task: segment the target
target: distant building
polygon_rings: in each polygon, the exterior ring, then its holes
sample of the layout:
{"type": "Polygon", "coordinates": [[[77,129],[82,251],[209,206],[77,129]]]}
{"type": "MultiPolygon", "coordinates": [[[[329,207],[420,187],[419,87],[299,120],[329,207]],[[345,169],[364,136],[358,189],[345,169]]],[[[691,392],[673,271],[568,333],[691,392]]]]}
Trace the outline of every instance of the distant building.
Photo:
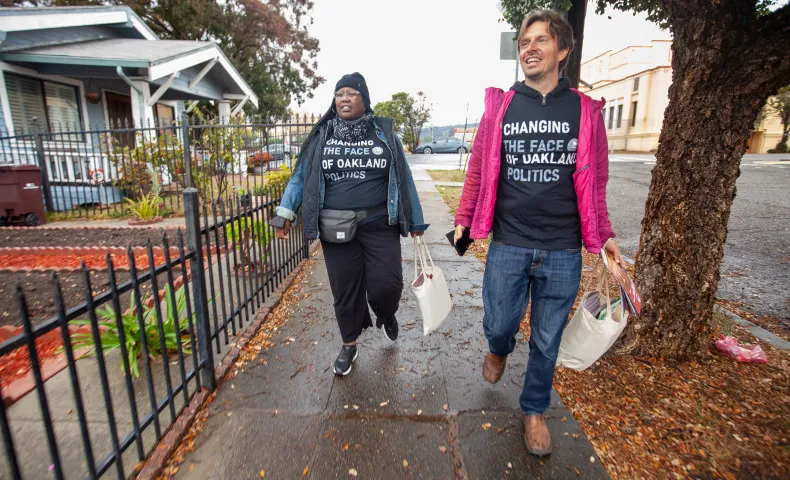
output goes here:
{"type": "MultiPolygon", "coordinates": [[[[607,101],[603,113],[610,149],[621,151],[649,152],[657,149],[665,111],[669,102],[668,91],[672,81],[672,61],[671,40],[653,40],[649,46],[630,46],[617,52],[608,51],[582,64],[581,69],[581,79],[594,88],[579,87],[581,91],[596,99],[602,98],[607,101]]],[[[777,116],[768,116],[757,124],[749,142],[751,153],[764,153],[775,146],[781,136],[781,122],[777,116]]]]}

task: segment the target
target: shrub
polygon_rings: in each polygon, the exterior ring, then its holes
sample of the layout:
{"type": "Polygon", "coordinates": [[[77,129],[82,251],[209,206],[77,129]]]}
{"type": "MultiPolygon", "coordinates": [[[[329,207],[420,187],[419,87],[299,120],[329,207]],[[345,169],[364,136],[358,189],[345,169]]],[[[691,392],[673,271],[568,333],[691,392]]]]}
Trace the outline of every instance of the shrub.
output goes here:
{"type": "MultiPolygon", "coordinates": [[[[134,293],[132,293],[129,310],[121,315],[121,320],[132,378],[139,377],[138,359],[142,356],[142,340],[144,334],[147,341],[150,356],[154,357],[162,354],[160,336],[154,307],[147,306],[150,295],[146,296],[141,303],[143,307],[144,332],[140,331],[134,293]]],[[[171,288],[169,284],[165,287],[164,299],[166,306],[162,321],[166,353],[177,351],[179,342],[185,354],[191,354],[189,336],[185,327],[188,323],[186,316],[186,303],[184,287],[179,288],[176,293],[176,305],[171,304],[171,288]],[[179,332],[176,328],[176,318],[182,327],[179,332]]],[[[97,308],[98,326],[104,328],[99,334],[102,352],[106,353],[121,348],[120,332],[116,320],[116,314],[111,305],[103,308],[97,308]]],[[[75,333],[71,338],[73,349],[88,348],[88,355],[96,355],[92,333],[75,333]]],[[[69,323],[76,325],[91,325],[91,320],[79,319],[69,323]]]]}

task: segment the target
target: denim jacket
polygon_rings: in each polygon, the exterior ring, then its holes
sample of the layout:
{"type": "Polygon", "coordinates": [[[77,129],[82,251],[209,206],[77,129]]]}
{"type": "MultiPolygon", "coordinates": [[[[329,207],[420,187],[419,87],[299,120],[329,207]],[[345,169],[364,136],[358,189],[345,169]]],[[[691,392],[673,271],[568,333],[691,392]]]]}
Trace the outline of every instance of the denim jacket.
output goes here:
{"type": "MultiPolygon", "coordinates": [[[[294,222],[298,209],[303,208],[305,234],[309,238],[318,238],[318,213],[323,207],[325,191],[325,182],[321,166],[321,150],[327,139],[327,127],[323,126],[316,133],[308,146],[302,153],[281,200],[280,204],[276,209],[276,214],[294,222]],[[318,177],[318,196],[306,190],[307,178],[312,169],[317,169],[318,177]]],[[[393,160],[390,165],[387,206],[388,210],[388,220],[390,225],[399,225],[401,236],[407,236],[409,232],[421,232],[427,229],[418,195],[409,166],[406,162],[404,150],[399,138],[392,133],[392,120],[375,117],[373,123],[377,135],[390,149],[393,160]],[[406,201],[401,201],[400,192],[404,188],[408,191],[406,201]]]]}

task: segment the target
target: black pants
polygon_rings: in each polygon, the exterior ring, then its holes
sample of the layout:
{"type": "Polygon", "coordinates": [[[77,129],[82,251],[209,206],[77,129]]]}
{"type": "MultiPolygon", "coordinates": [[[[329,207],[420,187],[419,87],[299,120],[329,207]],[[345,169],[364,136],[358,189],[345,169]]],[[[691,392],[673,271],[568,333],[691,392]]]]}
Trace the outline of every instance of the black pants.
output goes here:
{"type": "Polygon", "coordinates": [[[355,342],[364,329],[373,326],[368,304],[380,321],[390,318],[396,313],[403,288],[400,236],[398,227],[389,225],[385,215],[360,224],[352,241],[340,244],[322,241],[322,245],[331,288],[334,298],[335,311],[343,343],[355,342]]]}

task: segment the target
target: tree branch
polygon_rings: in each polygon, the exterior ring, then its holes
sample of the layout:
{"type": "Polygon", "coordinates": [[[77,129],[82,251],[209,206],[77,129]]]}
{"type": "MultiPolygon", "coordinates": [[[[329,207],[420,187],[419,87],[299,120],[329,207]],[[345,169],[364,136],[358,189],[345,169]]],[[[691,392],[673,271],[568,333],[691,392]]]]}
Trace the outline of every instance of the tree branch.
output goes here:
{"type": "Polygon", "coordinates": [[[787,53],[790,49],[790,3],[777,10],[756,20],[748,38],[744,45],[744,52],[743,59],[744,67],[752,71],[759,72],[756,77],[747,88],[767,89],[769,95],[775,94],[782,87],[786,86],[790,72],[790,63],[786,59],[787,53]]]}

